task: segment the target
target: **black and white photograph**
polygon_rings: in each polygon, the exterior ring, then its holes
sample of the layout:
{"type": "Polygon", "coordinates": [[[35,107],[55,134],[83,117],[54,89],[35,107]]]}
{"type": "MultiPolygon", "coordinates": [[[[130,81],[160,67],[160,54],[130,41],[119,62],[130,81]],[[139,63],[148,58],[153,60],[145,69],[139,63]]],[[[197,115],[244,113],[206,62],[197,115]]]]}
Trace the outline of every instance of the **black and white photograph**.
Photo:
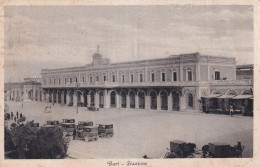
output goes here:
{"type": "Polygon", "coordinates": [[[41,6],[9,5],[4,7],[4,93],[4,122],[4,159],[107,159],[105,166],[146,166],[150,159],[157,159],[174,161],[178,159],[254,158],[254,76],[254,5],[185,5],[171,4],[167,5],[66,5],[41,6]],[[122,164],[112,159],[136,159],[136,161],[126,161],[122,164]]]}

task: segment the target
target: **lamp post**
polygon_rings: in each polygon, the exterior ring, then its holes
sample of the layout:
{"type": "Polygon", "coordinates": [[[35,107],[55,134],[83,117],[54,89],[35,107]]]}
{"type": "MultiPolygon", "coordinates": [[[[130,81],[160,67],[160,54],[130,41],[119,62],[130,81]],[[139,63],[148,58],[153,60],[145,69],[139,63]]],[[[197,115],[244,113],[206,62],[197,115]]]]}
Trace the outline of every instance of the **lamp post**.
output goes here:
{"type": "Polygon", "coordinates": [[[78,91],[79,83],[75,82],[76,86],[77,90],[76,88],[77,96],[77,106],[76,104],[77,107],[76,114],[78,114],[78,91]]]}

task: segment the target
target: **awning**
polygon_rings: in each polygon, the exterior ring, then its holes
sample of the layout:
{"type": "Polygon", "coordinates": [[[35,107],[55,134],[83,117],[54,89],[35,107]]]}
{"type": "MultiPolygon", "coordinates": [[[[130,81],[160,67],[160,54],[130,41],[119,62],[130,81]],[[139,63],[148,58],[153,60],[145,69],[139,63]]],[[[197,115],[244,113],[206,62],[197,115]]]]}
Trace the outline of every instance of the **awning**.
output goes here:
{"type": "Polygon", "coordinates": [[[252,100],[253,100],[253,97],[249,98],[252,100]]]}
{"type": "Polygon", "coordinates": [[[225,99],[230,99],[234,97],[236,95],[223,95],[216,98],[225,99]]]}
{"type": "Polygon", "coordinates": [[[204,98],[216,98],[222,95],[220,94],[210,94],[206,96],[201,97],[204,98]]]}
{"type": "Polygon", "coordinates": [[[248,99],[254,97],[251,95],[239,95],[232,98],[233,99],[248,99]]]}

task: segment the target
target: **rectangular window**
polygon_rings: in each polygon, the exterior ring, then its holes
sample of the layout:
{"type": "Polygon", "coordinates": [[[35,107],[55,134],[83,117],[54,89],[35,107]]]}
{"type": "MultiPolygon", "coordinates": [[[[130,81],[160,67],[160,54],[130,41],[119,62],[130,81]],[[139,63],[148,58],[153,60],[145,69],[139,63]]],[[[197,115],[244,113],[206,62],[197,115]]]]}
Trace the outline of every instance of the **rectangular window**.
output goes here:
{"type": "Polygon", "coordinates": [[[53,79],[54,86],[56,84],[55,81],[55,79],[53,79]]]}
{"type": "Polygon", "coordinates": [[[60,81],[60,77],[58,80],[58,84],[60,85],[61,84],[60,81]]]}
{"type": "Polygon", "coordinates": [[[112,82],[115,82],[115,75],[113,75],[112,78],[112,82]]]}
{"type": "Polygon", "coordinates": [[[151,75],[151,82],[154,82],[155,80],[155,74],[153,72],[151,75]]]}
{"type": "Polygon", "coordinates": [[[163,83],[164,81],[165,83],[165,73],[162,73],[162,79],[161,77],[163,83]]]}
{"type": "Polygon", "coordinates": [[[140,74],[140,82],[143,82],[143,74],[140,74]]]}
{"type": "Polygon", "coordinates": [[[133,82],[133,74],[131,74],[131,82],[133,82]]]}
{"type": "Polygon", "coordinates": [[[67,78],[64,78],[64,84],[68,83],[67,82],[67,78]]]}
{"type": "Polygon", "coordinates": [[[219,71],[215,71],[215,80],[220,80],[220,72],[219,71]]]}
{"type": "Polygon", "coordinates": [[[85,82],[85,78],[83,76],[82,78],[82,82],[84,83],[85,82]]]}
{"type": "Polygon", "coordinates": [[[77,78],[76,76],[75,80],[76,84],[78,82],[77,78]]]}
{"type": "Polygon", "coordinates": [[[125,79],[123,74],[122,77],[122,82],[125,82],[125,79]]]}
{"type": "Polygon", "coordinates": [[[177,72],[173,72],[173,81],[177,81],[177,72]]]}
{"type": "Polygon", "coordinates": [[[104,81],[106,81],[106,76],[104,76],[104,81]]]}
{"type": "Polygon", "coordinates": [[[97,75],[96,77],[96,81],[98,82],[99,81],[99,77],[97,75]]]}
{"type": "Polygon", "coordinates": [[[192,81],[192,71],[188,71],[188,81],[192,81]]]}
{"type": "Polygon", "coordinates": [[[49,79],[49,83],[51,86],[51,79],[49,79]]]}
{"type": "Polygon", "coordinates": [[[90,77],[90,83],[92,83],[92,77],[90,77]]]}

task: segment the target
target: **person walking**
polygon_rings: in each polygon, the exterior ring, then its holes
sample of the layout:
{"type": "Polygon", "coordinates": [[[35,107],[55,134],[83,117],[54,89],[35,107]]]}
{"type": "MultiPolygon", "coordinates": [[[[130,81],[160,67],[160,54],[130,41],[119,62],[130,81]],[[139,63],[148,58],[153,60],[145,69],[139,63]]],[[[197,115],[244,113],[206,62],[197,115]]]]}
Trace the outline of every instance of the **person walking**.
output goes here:
{"type": "Polygon", "coordinates": [[[230,115],[232,118],[233,115],[233,111],[234,113],[233,109],[233,105],[231,103],[230,108],[230,115]]]}
{"type": "Polygon", "coordinates": [[[11,112],[11,118],[13,121],[13,116],[14,116],[13,112],[11,112]]]}
{"type": "Polygon", "coordinates": [[[16,117],[17,119],[19,115],[18,111],[17,110],[16,117]]]}
{"type": "Polygon", "coordinates": [[[16,116],[14,116],[14,120],[16,123],[16,116]]]}
{"type": "Polygon", "coordinates": [[[21,119],[23,115],[21,114],[23,113],[20,113],[20,117],[21,119]]]}
{"type": "Polygon", "coordinates": [[[76,133],[76,129],[74,129],[73,132],[73,140],[75,140],[76,133]]]}

